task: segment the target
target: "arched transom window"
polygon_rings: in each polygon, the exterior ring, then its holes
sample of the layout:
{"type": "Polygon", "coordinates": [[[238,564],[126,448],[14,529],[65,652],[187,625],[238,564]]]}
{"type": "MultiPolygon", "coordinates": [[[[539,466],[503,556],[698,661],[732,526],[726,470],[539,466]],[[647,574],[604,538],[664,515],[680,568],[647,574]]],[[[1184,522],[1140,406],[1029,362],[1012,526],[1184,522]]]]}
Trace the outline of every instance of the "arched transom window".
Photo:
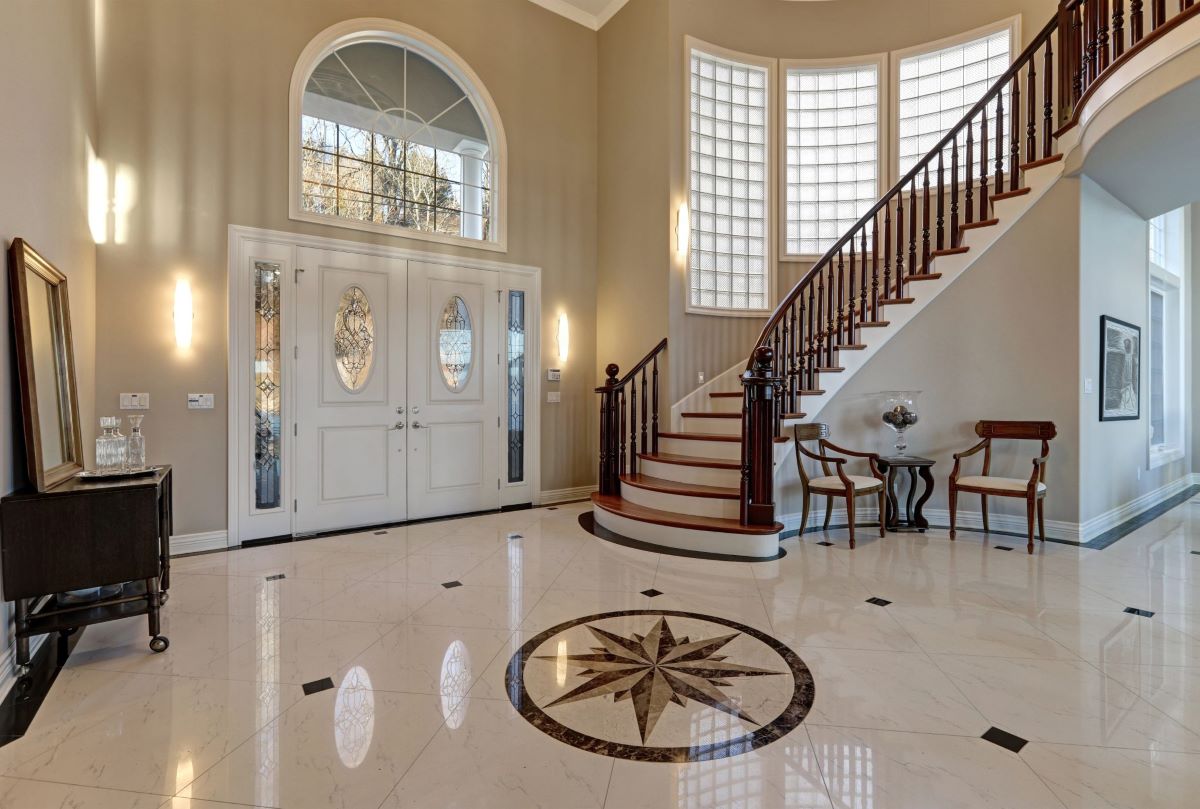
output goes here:
{"type": "Polygon", "coordinates": [[[293,218],[442,241],[464,242],[495,249],[503,246],[503,137],[492,102],[464,62],[439,43],[420,32],[390,21],[370,20],[362,27],[347,22],[317,37],[302,56],[293,79],[293,218]]]}

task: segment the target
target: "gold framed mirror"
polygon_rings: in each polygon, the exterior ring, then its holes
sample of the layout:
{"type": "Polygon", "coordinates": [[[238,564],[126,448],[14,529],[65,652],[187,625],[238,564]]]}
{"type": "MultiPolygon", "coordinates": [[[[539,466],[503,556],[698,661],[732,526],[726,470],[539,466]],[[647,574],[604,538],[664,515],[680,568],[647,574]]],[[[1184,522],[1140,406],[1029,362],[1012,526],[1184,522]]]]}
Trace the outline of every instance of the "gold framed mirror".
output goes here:
{"type": "Polygon", "coordinates": [[[45,491],[70,478],[84,468],[66,277],[22,239],[17,238],[10,244],[8,267],[13,327],[29,480],[40,491],[45,491]]]}

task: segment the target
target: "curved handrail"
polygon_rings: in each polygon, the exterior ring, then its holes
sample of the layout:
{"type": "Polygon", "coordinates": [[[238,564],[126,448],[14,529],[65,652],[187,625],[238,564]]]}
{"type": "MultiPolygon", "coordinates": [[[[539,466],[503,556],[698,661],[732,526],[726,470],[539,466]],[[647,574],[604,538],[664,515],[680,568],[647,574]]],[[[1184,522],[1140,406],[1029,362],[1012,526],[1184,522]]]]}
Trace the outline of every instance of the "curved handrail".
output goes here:
{"type": "MultiPolygon", "coordinates": [[[[788,311],[815,277],[881,212],[923,173],[928,170],[936,158],[983,112],[1034,57],[1058,27],[1058,17],[1050,21],[989,90],[925,157],[906,174],[823,255],[794,287],[789,294],[777,307],[761,332],[754,349],[767,345],[769,339],[788,311]]],[[[747,371],[753,367],[753,350],[746,364],[747,371]]]]}
{"type": "Polygon", "coordinates": [[[605,368],[608,379],[605,385],[594,389],[597,394],[621,388],[627,385],[639,372],[645,368],[661,353],[667,349],[668,343],[668,338],[663,338],[650,352],[619,380],[613,381],[615,376],[619,371],[619,367],[614,363],[610,364],[605,368]]]}

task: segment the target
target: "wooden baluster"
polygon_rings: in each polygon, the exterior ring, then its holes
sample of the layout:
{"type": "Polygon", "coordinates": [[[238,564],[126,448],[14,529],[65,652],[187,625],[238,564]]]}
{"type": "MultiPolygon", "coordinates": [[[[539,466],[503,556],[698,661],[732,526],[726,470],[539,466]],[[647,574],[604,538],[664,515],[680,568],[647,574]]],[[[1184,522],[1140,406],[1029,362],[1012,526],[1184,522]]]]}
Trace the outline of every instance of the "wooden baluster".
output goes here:
{"type": "Polygon", "coordinates": [[[876,322],[880,321],[879,312],[879,236],[878,213],[872,217],[872,237],[871,241],[872,261],[872,275],[870,305],[870,322],[876,322]]]}
{"type": "Polygon", "coordinates": [[[1083,17],[1080,5],[1076,4],[1072,9],[1072,38],[1071,42],[1076,60],[1073,85],[1073,96],[1071,100],[1071,113],[1080,99],[1085,88],[1087,64],[1086,55],[1086,40],[1084,33],[1083,17]]]}
{"type": "Polygon", "coordinates": [[[813,377],[814,381],[811,386],[816,387],[815,382],[819,377],[815,369],[824,365],[825,349],[825,328],[826,320],[825,316],[826,306],[825,283],[826,267],[821,267],[818,273],[816,301],[816,339],[813,360],[813,377]]]}
{"type": "Polygon", "coordinates": [[[845,281],[845,270],[843,250],[839,248],[838,257],[837,282],[837,317],[835,333],[835,346],[845,344],[843,328],[845,321],[844,301],[845,281]]]}
{"type": "MultiPolygon", "coordinates": [[[[1021,127],[1020,114],[1021,110],[1020,99],[1021,92],[1019,76],[1014,75],[1010,100],[1011,124],[1008,173],[1009,179],[1009,191],[1017,190],[1020,171],[1021,149],[1021,127]]],[[[1003,182],[999,190],[1003,192],[1003,182]]]]}
{"type": "Polygon", "coordinates": [[[931,251],[930,242],[931,231],[930,226],[930,191],[928,161],[924,166],[923,177],[922,222],[922,237],[921,274],[927,274],[929,270],[930,256],[931,251]]]}
{"type": "MultiPolygon", "coordinates": [[[[860,324],[868,320],[868,310],[867,250],[867,232],[865,226],[861,230],[860,265],[860,290],[859,297],[858,320],[860,324]]],[[[853,339],[854,344],[860,343],[860,339],[853,339]]]]}
{"type": "Polygon", "coordinates": [[[818,342],[818,337],[814,329],[814,314],[816,318],[816,323],[818,330],[820,325],[820,314],[817,308],[818,302],[815,295],[815,286],[810,280],[808,287],[807,324],[806,328],[807,340],[805,347],[805,363],[806,373],[804,389],[809,390],[816,389],[815,379],[816,349],[818,342]]]}
{"type": "MultiPolygon", "coordinates": [[[[1028,69],[1026,90],[1027,98],[1027,107],[1026,114],[1027,118],[1026,135],[1025,162],[1034,162],[1037,158],[1037,108],[1036,99],[1037,85],[1036,81],[1037,75],[1037,58],[1035,53],[1030,60],[1028,69]]],[[[1019,167],[1014,165],[1014,185],[1019,174],[1019,167]]]]}
{"type": "Polygon", "coordinates": [[[1112,49],[1113,60],[1119,59],[1125,51],[1124,8],[1124,0],[1114,0],[1113,6],[1112,29],[1112,49]]]}
{"type": "Polygon", "coordinates": [[[1050,39],[1048,39],[1046,45],[1043,79],[1043,135],[1042,158],[1050,157],[1053,147],[1053,134],[1054,130],[1053,123],[1054,59],[1053,47],[1050,39]]]}
{"type": "Polygon", "coordinates": [[[1109,19],[1108,6],[1109,0],[1091,0],[1097,4],[1097,60],[1096,75],[1099,76],[1110,65],[1109,19]]]}
{"type": "Polygon", "coordinates": [[[988,128],[988,111],[985,104],[981,112],[980,150],[978,204],[978,218],[980,222],[987,219],[989,181],[988,158],[989,133],[988,128]]]}
{"type": "Polygon", "coordinates": [[[638,438],[639,434],[638,425],[638,389],[637,378],[630,379],[630,405],[629,414],[630,428],[629,439],[630,445],[628,459],[628,472],[632,475],[637,475],[638,453],[638,438]]]}
{"type": "MultiPolygon", "coordinates": [[[[783,359],[780,352],[781,342],[780,328],[778,324],[773,331],[772,337],[774,357],[771,366],[771,375],[777,378],[781,377],[780,371],[783,359]]],[[[771,427],[773,436],[778,436],[782,413],[782,397],[777,395],[772,400],[772,410],[771,427]]]]}
{"type": "Polygon", "coordinates": [[[1144,31],[1143,0],[1131,0],[1129,16],[1130,34],[1130,45],[1135,45],[1143,39],[1144,31]]]}
{"type": "Polygon", "coordinates": [[[1166,22],[1166,5],[1165,0],[1152,0],[1152,30],[1156,30],[1166,22]]]}
{"type": "Polygon", "coordinates": [[[790,403],[790,398],[787,393],[787,384],[790,377],[788,369],[790,354],[790,340],[791,336],[789,319],[790,315],[790,305],[789,312],[785,312],[778,330],[782,331],[781,348],[776,359],[777,367],[777,373],[784,381],[785,387],[784,392],[780,399],[780,406],[783,407],[790,403]]]}
{"type": "Polygon", "coordinates": [[[937,179],[936,193],[937,197],[936,208],[936,249],[941,250],[945,248],[944,230],[945,226],[944,207],[945,195],[944,148],[938,152],[937,179]]]}
{"type": "Polygon", "coordinates": [[[796,358],[797,346],[797,319],[796,302],[789,305],[790,331],[790,336],[786,351],[787,356],[785,364],[787,368],[786,376],[787,382],[787,399],[789,412],[797,412],[797,379],[798,371],[796,358]]]}
{"type": "MultiPolygon", "coordinates": [[[[1004,131],[1003,91],[997,93],[996,99],[994,147],[995,151],[993,188],[992,193],[1002,193],[1004,189],[1003,180],[1003,165],[1006,149],[1003,143],[1004,131]]],[[[980,211],[980,221],[985,220],[989,218],[990,211],[985,208],[980,211]]]]}
{"type": "Polygon", "coordinates": [[[652,416],[652,430],[651,434],[652,442],[652,453],[657,455],[659,451],[659,372],[657,355],[652,362],[652,391],[653,395],[652,416]]]}
{"type": "Polygon", "coordinates": [[[898,192],[897,197],[897,228],[896,243],[897,251],[895,269],[895,294],[891,297],[898,298],[903,297],[904,270],[904,255],[905,251],[904,238],[904,219],[903,192],[898,192]]]}
{"type": "Polygon", "coordinates": [[[950,206],[951,210],[950,225],[950,247],[957,247],[959,240],[959,159],[958,135],[956,135],[951,145],[950,206]]]}
{"type": "Polygon", "coordinates": [[[909,239],[908,274],[913,275],[918,272],[917,263],[917,197],[916,176],[910,181],[909,194],[909,239]]]}
{"type": "MultiPolygon", "coordinates": [[[[835,367],[835,349],[841,320],[834,320],[840,315],[840,311],[835,312],[835,281],[833,267],[831,263],[828,268],[829,276],[827,287],[828,304],[827,311],[827,329],[825,337],[825,355],[823,359],[825,367],[835,367]]],[[[840,291],[837,296],[840,298],[840,291]]]]}
{"type": "MultiPolygon", "coordinates": [[[[891,278],[892,232],[891,209],[889,204],[884,204],[885,215],[884,228],[884,248],[883,252],[884,258],[883,295],[884,300],[891,297],[891,278]]],[[[877,305],[875,321],[883,320],[878,313],[877,305]]]]}
{"type": "Polygon", "coordinates": [[[641,433],[640,445],[642,448],[642,452],[647,452],[649,448],[648,439],[648,410],[647,381],[645,367],[643,366],[641,373],[641,415],[640,419],[641,433]]]}
{"type": "MultiPolygon", "coordinates": [[[[971,224],[974,220],[973,188],[974,184],[974,158],[973,154],[974,140],[974,124],[968,121],[967,128],[967,136],[965,160],[966,166],[964,207],[965,207],[965,224],[971,224]]],[[[956,240],[961,238],[957,224],[954,229],[954,236],[956,240]]]]}
{"type": "Polygon", "coordinates": [[[857,297],[856,288],[856,251],[853,238],[850,239],[849,260],[848,294],[846,318],[844,329],[844,336],[843,344],[850,345],[856,343],[854,330],[855,314],[855,306],[857,297]]]}
{"type": "Polygon", "coordinates": [[[626,413],[626,398],[624,386],[619,390],[618,409],[619,458],[617,472],[618,478],[625,473],[627,460],[626,453],[627,420],[626,413]]]}

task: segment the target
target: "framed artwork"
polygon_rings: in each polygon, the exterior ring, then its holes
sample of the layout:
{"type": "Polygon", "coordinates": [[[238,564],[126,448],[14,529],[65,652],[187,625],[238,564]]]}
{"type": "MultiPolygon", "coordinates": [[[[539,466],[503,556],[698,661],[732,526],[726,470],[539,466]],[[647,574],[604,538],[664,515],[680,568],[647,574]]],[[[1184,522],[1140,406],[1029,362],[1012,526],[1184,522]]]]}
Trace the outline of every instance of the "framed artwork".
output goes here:
{"type": "Polygon", "coordinates": [[[1100,319],[1100,421],[1136,420],[1140,418],[1140,332],[1140,327],[1103,314],[1100,319]]]}

